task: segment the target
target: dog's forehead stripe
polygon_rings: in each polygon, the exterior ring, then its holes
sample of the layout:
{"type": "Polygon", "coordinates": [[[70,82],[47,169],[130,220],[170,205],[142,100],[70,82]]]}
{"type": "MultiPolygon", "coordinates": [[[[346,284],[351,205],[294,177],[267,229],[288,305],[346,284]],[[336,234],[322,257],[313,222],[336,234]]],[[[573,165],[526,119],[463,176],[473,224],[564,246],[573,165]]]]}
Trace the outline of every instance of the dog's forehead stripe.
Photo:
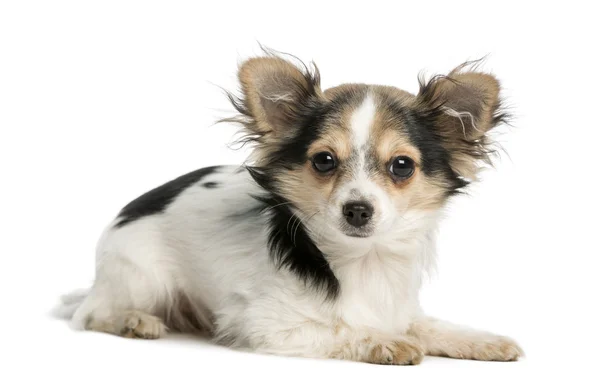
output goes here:
{"type": "Polygon", "coordinates": [[[371,95],[368,93],[360,105],[352,114],[350,121],[350,126],[353,146],[357,150],[365,146],[369,138],[371,129],[376,113],[376,105],[371,95]]]}

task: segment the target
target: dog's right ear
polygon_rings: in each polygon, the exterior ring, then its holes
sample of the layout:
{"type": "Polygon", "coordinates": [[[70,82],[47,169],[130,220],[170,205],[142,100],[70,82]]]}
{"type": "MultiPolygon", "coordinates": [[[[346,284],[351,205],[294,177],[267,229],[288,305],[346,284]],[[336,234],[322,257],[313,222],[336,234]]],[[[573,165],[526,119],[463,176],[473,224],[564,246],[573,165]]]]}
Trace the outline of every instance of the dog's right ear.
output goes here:
{"type": "Polygon", "coordinates": [[[242,64],[239,70],[238,75],[244,97],[237,105],[238,110],[251,119],[251,123],[246,122],[245,126],[253,135],[278,137],[291,135],[302,119],[315,104],[321,95],[319,72],[315,65],[313,71],[304,66],[303,70],[289,62],[277,56],[269,56],[249,59],[242,64]]]}

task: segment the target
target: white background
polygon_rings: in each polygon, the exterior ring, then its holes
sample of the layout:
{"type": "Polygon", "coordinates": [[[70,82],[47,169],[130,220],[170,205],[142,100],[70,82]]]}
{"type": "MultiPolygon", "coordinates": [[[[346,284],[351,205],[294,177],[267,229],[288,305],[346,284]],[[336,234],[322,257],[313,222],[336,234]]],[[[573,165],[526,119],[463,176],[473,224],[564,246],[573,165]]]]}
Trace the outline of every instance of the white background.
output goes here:
{"type": "Polygon", "coordinates": [[[598,380],[598,258],[598,142],[600,138],[597,10],[572,0],[564,5],[497,2],[380,2],[371,0],[356,3],[225,1],[200,2],[108,1],[3,1],[0,5],[0,140],[1,191],[0,290],[1,299],[0,382],[54,381],[66,383],[126,382],[199,383],[252,381],[271,382],[443,382],[536,382],[545,378],[571,378],[578,383],[598,380]],[[441,229],[438,273],[423,290],[423,306],[434,316],[511,336],[521,343],[528,357],[518,363],[483,363],[427,357],[418,367],[390,367],[353,363],[270,357],[237,353],[189,338],[175,337],[157,341],[134,341],[101,334],[76,332],[48,315],[59,295],[90,284],[93,279],[94,247],[101,230],[123,205],[143,192],[185,172],[207,165],[242,162],[247,152],[227,149],[235,128],[212,123],[232,111],[217,85],[234,90],[237,62],[259,52],[257,41],[307,60],[315,59],[321,70],[324,88],[344,82],[386,83],[416,93],[418,72],[443,73],[462,62],[489,54],[484,68],[498,74],[516,119],[501,141],[508,154],[467,197],[456,198],[441,229]]]}

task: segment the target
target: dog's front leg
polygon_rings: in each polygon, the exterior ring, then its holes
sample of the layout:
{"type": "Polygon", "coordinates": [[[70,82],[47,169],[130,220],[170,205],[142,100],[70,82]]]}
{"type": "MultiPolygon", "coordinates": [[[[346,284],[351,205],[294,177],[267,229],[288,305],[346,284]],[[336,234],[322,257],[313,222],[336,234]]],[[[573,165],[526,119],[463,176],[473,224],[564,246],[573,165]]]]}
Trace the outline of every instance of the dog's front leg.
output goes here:
{"type": "Polygon", "coordinates": [[[413,338],[409,337],[383,338],[371,337],[364,337],[358,339],[340,342],[332,352],[326,357],[337,359],[349,360],[374,364],[395,365],[419,365],[423,358],[424,352],[419,342],[413,338]]]}
{"type": "Polygon", "coordinates": [[[515,361],[524,355],[522,350],[516,342],[507,337],[459,326],[429,317],[423,317],[414,322],[409,329],[409,334],[418,339],[421,343],[427,355],[440,356],[463,359],[493,361],[515,361]]]}
{"type": "Polygon", "coordinates": [[[421,344],[416,338],[409,336],[392,336],[380,334],[373,332],[352,330],[341,327],[336,327],[332,330],[328,328],[315,327],[310,325],[304,325],[280,334],[274,334],[270,335],[268,344],[263,341],[254,347],[255,352],[287,356],[338,359],[375,364],[394,365],[417,365],[422,361],[424,354],[421,344]]]}

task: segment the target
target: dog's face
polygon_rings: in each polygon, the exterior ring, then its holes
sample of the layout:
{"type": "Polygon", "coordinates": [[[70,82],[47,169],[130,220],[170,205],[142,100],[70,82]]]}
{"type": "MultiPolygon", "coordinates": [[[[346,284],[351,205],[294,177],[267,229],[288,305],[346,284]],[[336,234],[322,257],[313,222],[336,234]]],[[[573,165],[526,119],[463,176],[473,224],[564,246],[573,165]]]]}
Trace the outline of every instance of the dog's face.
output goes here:
{"type": "Polygon", "coordinates": [[[255,160],[260,171],[256,174],[257,181],[291,205],[299,220],[316,236],[324,233],[363,239],[393,237],[413,226],[412,218],[439,209],[449,197],[468,184],[468,179],[475,178],[478,160],[488,160],[489,146],[486,132],[503,118],[498,112],[498,82],[490,75],[457,69],[448,76],[435,78],[421,85],[421,92],[416,96],[393,87],[356,84],[343,85],[323,91],[319,90],[319,73],[301,69],[278,57],[254,58],[244,63],[239,75],[245,97],[235,105],[242,114],[249,138],[256,141],[255,160]]]}

